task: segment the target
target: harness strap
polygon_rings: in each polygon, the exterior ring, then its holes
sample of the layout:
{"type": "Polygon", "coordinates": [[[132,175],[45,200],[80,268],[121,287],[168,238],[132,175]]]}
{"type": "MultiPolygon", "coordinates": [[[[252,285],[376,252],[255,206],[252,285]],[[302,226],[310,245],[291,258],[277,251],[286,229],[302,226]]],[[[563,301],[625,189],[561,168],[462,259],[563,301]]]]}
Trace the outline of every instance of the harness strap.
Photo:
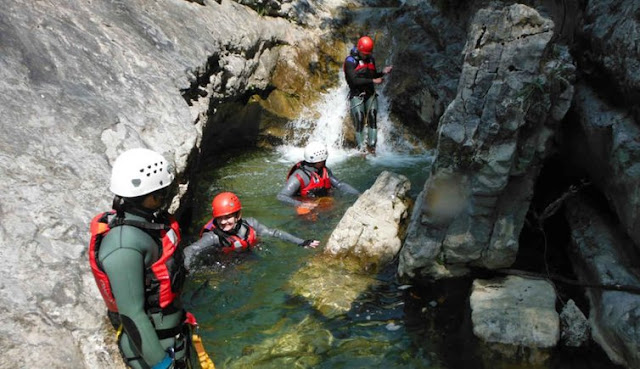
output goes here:
{"type": "Polygon", "coordinates": [[[110,224],[110,228],[117,226],[125,225],[129,225],[134,226],[138,228],[150,230],[169,230],[170,226],[165,224],[157,223],[152,223],[138,220],[126,219],[119,217],[117,217],[112,220],[110,224]]]}
{"type": "Polygon", "coordinates": [[[177,336],[181,333],[183,333],[183,329],[182,325],[178,325],[178,326],[172,328],[160,330],[156,330],[156,333],[159,339],[165,339],[177,336]]]}

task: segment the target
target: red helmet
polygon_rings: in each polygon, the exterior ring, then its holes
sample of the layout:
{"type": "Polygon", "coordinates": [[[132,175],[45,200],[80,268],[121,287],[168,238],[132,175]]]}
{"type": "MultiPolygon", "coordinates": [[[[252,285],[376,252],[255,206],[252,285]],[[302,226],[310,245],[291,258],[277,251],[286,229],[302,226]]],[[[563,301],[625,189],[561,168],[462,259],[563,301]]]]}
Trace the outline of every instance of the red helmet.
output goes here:
{"type": "Polygon", "coordinates": [[[234,193],[230,192],[223,192],[214,197],[212,204],[212,212],[213,218],[217,218],[226,215],[238,212],[242,209],[241,203],[238,197],[234,193]]]}
{"type": "Polygon", "coordinates": [[[358,40],[357,45],[357,50],[361,53],[366,55],[371,54],[373,50],[374,44],[373,40],[368,36],[363,36],[358,40]]]}

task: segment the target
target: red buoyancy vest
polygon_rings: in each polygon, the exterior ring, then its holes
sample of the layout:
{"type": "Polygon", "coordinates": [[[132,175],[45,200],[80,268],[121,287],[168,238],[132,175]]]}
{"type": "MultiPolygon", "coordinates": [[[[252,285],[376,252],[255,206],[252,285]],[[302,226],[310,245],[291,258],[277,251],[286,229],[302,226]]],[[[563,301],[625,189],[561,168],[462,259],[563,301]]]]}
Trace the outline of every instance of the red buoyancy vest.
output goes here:
{"type": "MultiPolygon", "coordinates": [[[[181,286],[172,286],[172,281],[182,278],[174,278],[174,274],[181,272],[182,262],[173,260],[181,238],[178,222],[171,217],[167,226],[159,231],[162,241],[162,253],[159,259],[152,264],[146,271],[150,277],[145,279],[157,285],[158,288],[152,289],[157,296],[147,296],[147,301],[151,301],[159,307],[164,308],[170,305],[178,295],[181,286]]],[[[96,215],[91,222],[90,227],[91,238],[89,248],[89,259],[92,271],[99,290],[109,311],[118,312],[117,305],[107,275],[98,264],[98,256],[100,244],[103,238],[112,228],[110,223],[115,215],[115,210],[96,215]]],[[[121,223],[117,223],[114,227],[123,224],[136,226],[141,229],[145,229],[144,222],[128,221],[124,219],[121,223]]],[[[148,229],[158,229],[159,224],[146,223],[154,227],[148,229]]]]}
{"type": "Polygon", "coordinates": [[[372,57],[368,57],[364,59],[360,57],[355,48],[353,48],[349,56],[348,55],[343,64],[343,72],[346,72],[346,62],[356,64],[355,70],[356,74],[360,77],[371,78],[377,74],[377,71],[374,58],[372,57]]]}
{"type": "Polygon", "coordinates": [[[303,162],[299,162],[290,169],[287,179],[298,169],[302,170],[309,178],[309,183],[305,185],[304,180],[298,173],[294,174],[300,183],[300,187],[299,191],[301,197],[309,197],[326,196],[328,192],[332,187],[330,178],[326,167],[323,167],[320,176],[318,173],[306,170],[303,167],[303,162]]]}
{"type": "Polygon", "coordinates": [[[362,61],[356,66],[355,70],[357,74],[361,74],[364,76],[369,76],[376,73],[376,66],[370,59],[366,61],[362,61]]]}
{"type": "Polygon", "coordinates": [[[257,235],[255,229],[246,222],[241,220],[240,228],[236,234],[229,234],[221,230],[217,227],[213,218],[201,229],[200,238],[204,232],[212,231],[218,236],[222,247],[222,251],[226,254],[234,251],[239,252],[252,248],[257,244],[257,235]],[[243,235],[242,237],[237,234],[243,235]]]}

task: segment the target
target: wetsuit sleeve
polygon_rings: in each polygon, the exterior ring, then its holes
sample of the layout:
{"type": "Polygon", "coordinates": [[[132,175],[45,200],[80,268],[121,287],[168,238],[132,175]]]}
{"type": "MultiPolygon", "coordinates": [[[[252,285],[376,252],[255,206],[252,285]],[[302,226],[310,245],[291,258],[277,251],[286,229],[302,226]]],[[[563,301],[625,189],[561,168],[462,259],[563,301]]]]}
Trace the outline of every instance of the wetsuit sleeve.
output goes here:
{"type": "Polygon", "coordinates": [[[161,361],[165,357],[166,353],[159,340],[154,327],[145,311],[145,264],[150,258],[151,250],[157,250],[158,245],[149,235],[138,229],[127,226],[120,226],[110,231],[102,242],[111,242],[108,252],[103,256],[101,247],[100,260],[101,264],[109,278],[110,283],[117,305],[124,329],[137,351],[146,363],[153,365],[161,361]]]}
{"type": "Polygon", "coordinates": [[[373,78],[379,78],[384,76],[385,75],[382,71],[378,71],[377,68],[377,66],[375,62],[375,60],[372,56],[371,61],[374,66],[375,72],[373,78]]]}
{"type": "Polygon", "coordinates": [[[263,236],[265,235],[277,238],[287,242],[293,243],[298,245],[304,242],[304,240],[288,233],[277,229],[272,229],[265,226],[260,223],[254,218],[246,218],[247,223],[254,228],[258,236],[263,236]]]}
{"type": "Polygon", "coordinates": [[[298,206],[302,204],[303,202],[296,199],[292,197],[299,193],[300,187],[300,183],[298,178],[294,175],[300,171],[296,171],[290,176],[285,185],[277,195],[277,199],[283,202],[291,205],[298,206]]]}
{"type": "Polygon", "coordinates": [[[184,265],[187,270],[191,270],[193,266],[198,255],[204,252],[210,251],[216,247],[220,244],[218,237],[212,232],[204,232],[201,238],[197,241],[188,246],[184,250],[184,265]]]}
{"type": "Polygon", "coordinates": [[[337,179],[330,170],[328,170],[328,174],[331,182],[332,187],[336,188],[341,191],[347,193],[355,195],[360,195],[360,192],[356,189],[350,185],[337,179]]]}

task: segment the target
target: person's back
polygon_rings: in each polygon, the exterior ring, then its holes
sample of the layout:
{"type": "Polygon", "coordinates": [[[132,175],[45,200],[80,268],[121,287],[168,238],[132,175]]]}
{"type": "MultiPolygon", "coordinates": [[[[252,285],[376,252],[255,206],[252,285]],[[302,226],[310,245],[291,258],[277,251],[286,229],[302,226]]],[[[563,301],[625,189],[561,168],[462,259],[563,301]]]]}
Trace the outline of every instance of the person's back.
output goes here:
{"type": "MultiPolygon", "coordinates": [[[[182,333],[184,314],[180,300],[176,298],[165,308],[156,305],[155,311],[147,310],[145,306],[157,304],[159,297],[149,295],[153,287],[148,284],[152,278],[149,272],[151,266],[157,262],[163,254],[162,239],[158,230],[144,230],[136,226],[124,224],[113,228],[103,237],[98,254],[99,264],[109,276],[109,282],[117,303],[119,316],[125,332],[120,338],[120,346],[126,358],[139,358],[128,360],[128,364],[135,368],[144,366],[138,361],[143,358],[145,362],[158,363],[165,357],[167,349],[172,348],[175,343],[175,336],[182,333]],[[157,333],[162,331],[171,332],[163,335],[157,333]],[[138,352],[139,347],[142,351],[138,352]]],[[[143,217],[125,213],[124,219],[129,221],[150,222],[143,217]]],[[[183,286],[174,284],[171,289],[179,290],[183,286]]]]}

